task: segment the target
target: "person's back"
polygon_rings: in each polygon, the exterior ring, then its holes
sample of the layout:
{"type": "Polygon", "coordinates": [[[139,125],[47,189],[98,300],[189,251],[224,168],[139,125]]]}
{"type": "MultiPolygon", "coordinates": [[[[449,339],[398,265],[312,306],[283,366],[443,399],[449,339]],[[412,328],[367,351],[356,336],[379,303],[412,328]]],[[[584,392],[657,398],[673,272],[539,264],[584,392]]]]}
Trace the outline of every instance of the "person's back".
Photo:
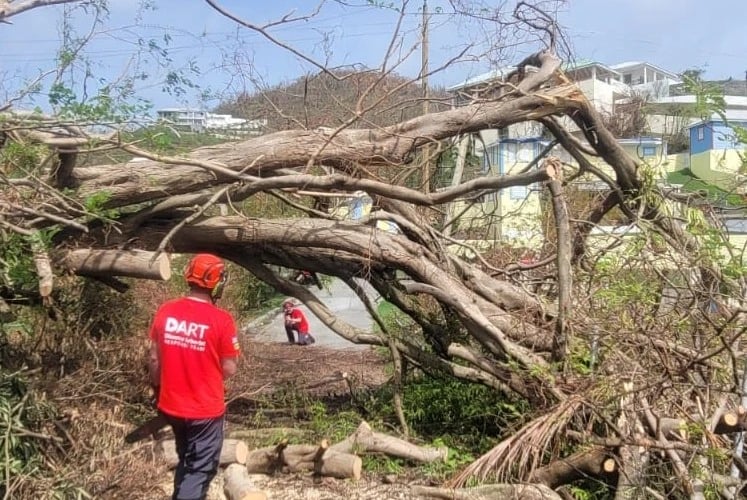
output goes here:
{"type": "Polygon", "coordinates": [[[222,365],[220,359],[236,355],[234,322],[230,314],[207,301],[188,296],[167,302],[161,306],[156,314],[151,331],[151,338],[159,342],[162,375],[158,408],[168,414],[185,418],[212,418],[223,414],[225,410],[222,365]]]}
{"type": "Polygon", "coordinates": [[[210,482],[217,472],[222,444],[225,408],[224,397],[224,380],[236,373],[239,347],[235,322],[230,314],[214,305],[220,297],[227,277],[224,263],[218,257],[208,254],[198,254],[190,262],[185,272],[185,278],[190,288],[187,296],[165,303],[158,309],[150,328],[149,373],[159,410],[172,427],[179,460],[175,471],[173,500],[204,499],[210,482]]]}

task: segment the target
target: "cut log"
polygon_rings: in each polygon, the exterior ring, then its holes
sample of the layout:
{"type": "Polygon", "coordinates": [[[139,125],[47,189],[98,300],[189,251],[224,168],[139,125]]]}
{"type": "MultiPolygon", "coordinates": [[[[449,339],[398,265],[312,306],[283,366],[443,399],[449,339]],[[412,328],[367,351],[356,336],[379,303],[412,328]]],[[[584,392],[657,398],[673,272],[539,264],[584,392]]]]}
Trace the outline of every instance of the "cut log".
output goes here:
{"type": "Polygon", "coordinates": [[[246,468],[249,473],[272,474],[278,471],[296,472],[311,471],[320,476],[342,479],[350,478],[357,480],[361,478],[362,460],[357,456],[352,454],[336,452],[323,446],[307,445],[286,445],[282,443],[277,446],[258,449],[250,452],[246,460],[246,468]]]}
{"type": "Polygon", "coordinates": [[[124,276],[143,279],[162,280],[168,280],[172,274],[168,255],[162,253],[153,261],[154,252],[135,250],[95,250],[81,249],[69,252],[62,260],[62,264],[73,273],[83,276],[124,276]]]}
{"type": "Polygon", "coordinates": [[[584,477],[592,477],[597,478],[610,475],[617,470],[616,461],[606,449],[600,447],[581,451],[562,459],[556,460],[543,467],[534,470],[529,477],[529,483],[540,483],[554,489],[561,485],[567,484],[584,477]]]}
{"type": "MultiPolygon", "coordinates": [[[[248,455],[248,447],[243,441],[232,439],[225,439],[221,450],[220,461],[220,465],[224,466],[236,463],[239,464],[246,464],[248,455]]],[[[174,440],[163,440],[157,445],[157,450],[169,467],[175,467],[178,462],[178,457],[174,440]]]]}
{"type": "Polygon", "coordinates": [[[714,434],[725,434],[744,431],[747,430],[747,410],[739,406],[738,410],[726,412],[720,417],[714,428],[714,434]]]}
{"type": "Polygon", "coordinates": [[[391,456],[418,462],[429,463],[439,460],[446,461],[448,454],[448,448],[444,447],[436,448],[418,446],[401,439],[373,431],[367,422],[362,421],[356,431],[344,440],[331,446],[330,451],[347,453],[370,452],[382,453],[391,456]]]}
{"type": "Polygon", "coordinates": [[[298,464],[305,470],[310,467],[314,469],[315,473],[320,476],[341,479],[352,479],[357,481],[361,478],[362,466],[362,459],[355,455],[327,451],[320,459],[317,472],[317,464],[313,462],[310,466],[305,463],[298,464]]]}
{"type": "Polygon", "coordinates": [[[507,499],[536,500],[563,500],[556,492],[544,485],[532,484],[492,484],[472,488],[456,489],[419,486],[414,486],[412,489],[413,494],[421,498],[429,498],[455,500],[484,500],[507,499]]]}
{"type": "Polygon", "coordinates": [[[266,493],[258,488],[253,484],[245,467],[240,464],[230,464],[224,472],[224,493],[228,500],[266,500],[268,497],[266,493]]]}

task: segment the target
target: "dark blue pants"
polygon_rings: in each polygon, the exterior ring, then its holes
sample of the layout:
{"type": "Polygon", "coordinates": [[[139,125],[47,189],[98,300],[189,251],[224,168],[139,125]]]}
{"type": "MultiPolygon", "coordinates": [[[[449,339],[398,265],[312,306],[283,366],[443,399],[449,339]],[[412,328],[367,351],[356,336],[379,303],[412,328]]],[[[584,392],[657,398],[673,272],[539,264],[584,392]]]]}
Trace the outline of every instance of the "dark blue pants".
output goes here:
{"type": "Polygon", "coordinates": [[[296,330],[296,329],[290,326],[286,325],[285,328],[287,337],[290,344],[295,344],[296,342],[295,338],[296,330]]]}
{"type": "Polygon", "coordinates": [[[224,416],[208,419],[186,419],[164,414],[174,432],[176,448],[179,459],[174,478],[174,492],[171,500],[203,500],[206,496],[209,485],[217,473],[223,440],[224,416]]]}
{"type": "Polygon", "coordinates": [[[309,333],[303,333],[299,331],[295,328],[290,326],[285,326],[288,342],[292,344],[296,343],[300,345],[309,345],[315,343],[315,338],[309,333]],[[298,339],[297,342],[295,341],[296,335],[298,339]]]}

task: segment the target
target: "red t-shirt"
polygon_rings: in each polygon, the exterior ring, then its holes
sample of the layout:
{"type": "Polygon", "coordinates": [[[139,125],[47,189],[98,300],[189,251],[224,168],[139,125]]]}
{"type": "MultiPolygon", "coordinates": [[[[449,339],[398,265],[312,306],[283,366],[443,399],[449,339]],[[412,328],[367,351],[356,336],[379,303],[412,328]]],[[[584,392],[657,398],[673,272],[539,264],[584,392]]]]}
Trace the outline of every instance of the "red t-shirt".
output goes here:
{"type": "Polygon", "coordinates": [[[189,297],[185,297],[164,303],[157,311],[150,329],[150,339],[158,343],[160,355],[160,391],[158,408],[167,414],[179,417],[197,419],[218,417],[225,412],[222,358],[236,357],[240,353],[235,323],[230,313],[217,307],[212,303],[189,297]]]}
{"type": "Polygon", "coordinates": [[[293,325],[294,328],[298,330],[298,332],[305,334],[309,332],[309,325],[307,320],[304,314],[300,309],[295,308],[290,311],[290,317],[294,319],[300,319],[300,322],[293,325]]]}

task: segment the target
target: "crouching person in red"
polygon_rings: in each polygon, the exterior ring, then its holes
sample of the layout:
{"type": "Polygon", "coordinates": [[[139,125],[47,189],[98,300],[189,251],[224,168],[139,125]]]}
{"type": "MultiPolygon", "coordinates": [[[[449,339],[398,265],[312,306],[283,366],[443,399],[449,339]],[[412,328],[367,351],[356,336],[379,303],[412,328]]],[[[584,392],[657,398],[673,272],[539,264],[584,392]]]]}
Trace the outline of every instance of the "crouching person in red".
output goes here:
{"type": "Polygon", "coordinates": [[[215,305],[222,292],[226,277],[225,265],[218,257],[208,254],[198,254],[190,262],[184,275],[190,289],[184,297],[166,302],[156,312],[150,331],[149,371],[159,411],[163,414],[173,429],[179,461],[175,472],[173,500],[200,500],[205,498],[210,483],[217,473],[223,440],[225,406],[224,397],[224,381],[236,373],[239,345],[235,323],[231,314],[215,305]]]}
{"type": "Polygon", "coordinates": [[[304,313],[296,305],[293,298],[288,298],[283,301],[283,307],[285,322],[285,328],[289,344],[297,343],[294,340],[296,333],[298,338],[297,345],[309,345],[315,343],[315,338],[309,332],[309,326],[308,321],[304,313]]]}

